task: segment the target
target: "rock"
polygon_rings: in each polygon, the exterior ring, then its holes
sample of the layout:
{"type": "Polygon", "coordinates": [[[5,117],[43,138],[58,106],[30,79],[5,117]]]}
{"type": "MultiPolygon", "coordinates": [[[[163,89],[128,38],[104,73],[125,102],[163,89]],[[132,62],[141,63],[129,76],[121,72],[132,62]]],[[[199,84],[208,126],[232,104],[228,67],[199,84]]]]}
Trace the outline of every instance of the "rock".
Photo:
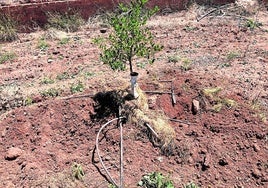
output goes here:
{"type": "Polygon", "coordinates": [[[260,151],[260,147],[256,144],[253,144],[253,148],[255,152],[259,152],[260,151]]]}
{"type": "Polygon", "coordinates": [[[204,165],[208,167],[209,167],[211,162],[211,158],[210,155],[206,155],[205,159],[204,160],[204,165]]]}
{"type": "Polygon", "coordinates": [[[204,159],[202,166],[202,171],[204,171],[208,169],[209,167],[210,169],[211,159],[211,158],[209,154],[207,154],[204,159]]]}
{"type": "Polygon", "coordinates": [[[49,58],[48,58],[47,62],[50,63],[54,62],[53,61],[53,59],[49,58]]]}
{"type": "Polygon", "coordinates": [[[21,156],[22,152],[23,151],[19,148],[15,147],[12,147],[8,149],[5,157],[6,160],[14,160],[20,156],[21,156]]]}
{"type": "Polygon", "coordinates": [[[5,137],[7,131],[8,130],[4,129],[1,134],[2,137],[5,137]]]}
{"type": "Polygon", "coordinates": [[[256,168],[255,167],[252,171],[252,173],[251,173],[254,178],[259,179],[261,177],[262,177],[261,171],[256,168]]]}
{"type": "Polygon", "coordinates": [[[32,102],[35,103],[42,102],[43,99],[41,95],[37,95],[32,97],[32,102]]]}
{"type": "Polygon", "coordinates": [[[160,163],[163,162],[163,157],[159,156],[161,157],[157,157],[157,159],[160,163]]]}
{"type": "Polygon", "coordinates": [[[193,98],[192,105],[192,112],[195,116],[200,110],[200,102],[198,100],[194,99],[193,98]]]}
{"type": "Polygon", "coordinates": [[[219,165],[223,166],[228,165],[228,163],[227,159],[223,158],[221,159],[220,159],[218,163],[219,163],[219,165]]]}
{"type": "Polygon", "coordinates": [[[108,28],[101,28],[100,31],[102,33],[106,33],[107,29],[108,28]]]}
{"type": "Polygon", "coordinates": [[[235,117],[239,117],[240,115],[239,111],[235,110],[234,115],[235,117]]]}

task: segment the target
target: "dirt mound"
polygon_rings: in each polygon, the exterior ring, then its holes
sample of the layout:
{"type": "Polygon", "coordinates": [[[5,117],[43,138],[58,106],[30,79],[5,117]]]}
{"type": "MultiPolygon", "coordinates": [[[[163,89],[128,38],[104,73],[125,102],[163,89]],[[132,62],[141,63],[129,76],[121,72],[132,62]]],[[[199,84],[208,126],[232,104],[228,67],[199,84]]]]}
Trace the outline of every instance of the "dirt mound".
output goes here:
{"type": "MultiPolygon", "coordinates": [[[[267,146],[268,134],[266,117],[268,116],[268,74],[267,70],[268,56],[267,10],[259,10],[258,19],[262,26],[253,28],[237,17],[226,17],[214,14],[197,22],[194,12],[207,10],[202,6],[193,10],[179,12],[162,16],[156,16],[148,25],[164,48],[157,56],[154,65],[144,67],[143,60],[138,60],[136,69],[140,75],[138,83],[148,99],[148,110],[154,112],[162,111],[175,132],[174,146],[168,156],[164,155],[159,147],[154,147],[148,135],[148,127],[129,123],[124,124],[124,180],[127,187],[136,187],[142,176],[150,172],[158,171],[170,177],[176,187],[181,187],[189,182],[194,182],[201,187],[267,187],[268,179],[268,150],[267,146]],[[172,102],[170,82],[163,82],[163,80],[173,80],[176,103],[172,102]]],[[[0,64],[0,97],[1,101],[0,144],[0,187],[109,187],[108,179],[96,155],[95,146],[96,135],[102,125],[117,116],[116,109],[110,108],[104,112],[96,99],[100,97],[102,102],[113,107],[119,104],[108,101],[112,98],[103,94],[120,90],[128,85],[129,77],[128,72],[113,72],[105,65],[100,62],[98,57],[99,51],[92,43],[92,38],[101,35],[99,24],[86,25],[80,32],[67,34],[68,42],[58,40],[45,40],[48,48],[39,48],[45,32],[41,31],[29,34],[19,34],[20,41],[5,44],[1,46],[1,53],[10,52],[16,53],[16,58],[0,64]],[[73,171],[82,173],[82,177],[79,181],[73,171]],[[78,170],[80,164],[85,174],[78,170]]],[[[119,182],[119,143],[120,133],[115,121],[102,132],[100,142],[100,151],[104,161],[115,180],[119,182]]]]}

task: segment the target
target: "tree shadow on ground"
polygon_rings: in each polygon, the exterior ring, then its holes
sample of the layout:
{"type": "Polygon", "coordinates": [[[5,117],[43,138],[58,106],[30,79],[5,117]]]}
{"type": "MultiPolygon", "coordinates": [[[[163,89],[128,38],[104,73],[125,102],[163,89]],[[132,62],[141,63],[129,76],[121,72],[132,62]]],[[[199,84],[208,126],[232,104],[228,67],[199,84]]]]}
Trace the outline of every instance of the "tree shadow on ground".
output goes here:
{"type": "Polygon", "coordinates": [[[96,94],[93,98],[93,99],[95,102],[94,109],[95,113],[91,115],[91,119],[99,122],[100,121],[109,117],[119,117],[119,109],[124,103],[125,100],[123,96],[122,95],[122,91],[121,91],[111,90],[113,91],[104,92],[100,92],[96,94]]]}

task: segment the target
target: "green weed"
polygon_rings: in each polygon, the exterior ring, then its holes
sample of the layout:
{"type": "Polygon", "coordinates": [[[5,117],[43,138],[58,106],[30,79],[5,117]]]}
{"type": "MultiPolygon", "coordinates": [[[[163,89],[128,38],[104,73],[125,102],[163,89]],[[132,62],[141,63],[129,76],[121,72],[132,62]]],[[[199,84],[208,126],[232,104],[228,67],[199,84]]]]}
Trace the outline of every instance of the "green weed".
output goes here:
{"type": "Polygon", "coordinates": [[[236,52],[229,52],[229,54],[228,52],[226,56],[228,61],[230,61],[239,57],[240,57],[240,53],[236,52]]]}
{"type": "Polygon", "coordinates": [[[95,73],[89,72],[85,72],[84,75],[85,78],[87,78],[91,77],[95,75],[95,73]]]}
{"type": "Polygon", "coordinates": [[[263,25],[263,24],[257,21],[255,21],[252,19],[247,19],[247,21],[245,23],[245,27],[249,28],[250,30],[254,30],[254,29],[263,25]]]}
{"type": "Polygon", "coordinates": [[[64,38],[60,40],[59,43],[60,45],[64,45],[69,43],[70,42],[70,38],[64,38]]]}
{"type": "Polygon", "coordinates": [[[48,77],[44,77],[41,81],[40,83],[43,84],[53,84],[55,81],[52,79],[48,77]]]}
{"type": "Polygon", "coordinates": [[[54,88],[51,88],[47,90],[41,92],[41,95],[44,97],[55,97],[59,96],[60,92],[59,90],[54,88]]]}
{"type": "Polygon", "coordinates": [[[57,75],[56,79],[59,80],[64,80],[72,78],[74,78],[74,76],[67,72],[63,72],[63,73],[57,75]]]}
{"type": "Polygon", "coordinates": [[[184,27],[183,30],[187,32],[190,32],[198,30],[198,28],[193,26],[188,25],[184,27]]]}
{"type": "Polygon", "coordinates": [[[171,63],[176,63],[180,61],[181,59],[181,57],[177,55],[172,55],[174,56],[169,56],[168,58],[168,62],[171,63]]]}
{"type": "Polygon", "coordinates": [[[188,184],[183,187],[185,188],[199,188],[195,183],[191,182],[192,183],[188,183],[188,184]]]}
{"type": "Polygon", "coordinates": [[[157,172],[152,172],[152,173],[144,175],[141,180],[138,184],[138,186],[145,188],[175,188],[172,182],[169,178],[162,175],[161,173],[157,172]]]}
{"type": "Polygon", "coordinates": [[[71,170],[72,172],[72,177],[73,177],[78,180],[82,180],[85,175],[84,171],[83,170],[82,165],[77,163],[74,163],[72,166],[71,170]]]}
{"type": "Polygon", "coordinates": [[[207,97],[213,98],[219,94],[219,92],[223,89],[219,87],[213,87],[211,88],[206,88],[202,90],[202,93],[207,97]]]}
{"type": "Polygon", "coordinates": [[[16,58],[16,54],[13,52],[6,52],[2,54],[0,52],[0,64],[10,61],[14,60],[16,58]]]}
{"type": "Polygon", "coordinates": [[[33,99],[30,97],[26,97],[24,100],[24,105],[27,106],[32,104],[33,103],[33,99]]]}
{"type": "Polygon", "coordinates": [[[191,60],[187,58],[183,58],[182,61],[181,69],[185,71],[186,71],[190,70],[192,62],[191,60]]]}
{"type": "Polygon", "coordinates": [[[117,188],[117,186],[112,184],[110,184],[109,183],[108,188],[117,188]]]}
{"type": "Polygon", "coordinates": [[[70,89],[72,93],[83,92],[84,91],[84,87],[83,83],[79,81],[78,83],[75,83],[71,85],[70,89]]]}
{"type": "Polygon", "coordinates": [[[49,45],[45,39],[44,38],[40,38],[42,39],[39,39],[37,46],[37,48],[41,50],[42,51],[46,51],[48,49],[49,45]]]}

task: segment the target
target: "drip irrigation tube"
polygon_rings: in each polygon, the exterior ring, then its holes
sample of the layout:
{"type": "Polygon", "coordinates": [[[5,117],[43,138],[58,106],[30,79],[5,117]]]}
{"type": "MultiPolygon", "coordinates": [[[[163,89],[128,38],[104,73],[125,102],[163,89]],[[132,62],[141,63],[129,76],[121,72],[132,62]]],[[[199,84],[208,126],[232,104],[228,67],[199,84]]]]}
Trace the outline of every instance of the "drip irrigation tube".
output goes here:
{"type": "Polygon", "coordinates": [[[124,117],[118,117],[120,118],[115,118],[109,121],[103,125],[102,126],[98,132],[97,134],[96,141],[96,151],[100,162],[103,168],[110,179],[112,183],[113,184],[118,187],[123,188],[123,170],[122,171],[123,167],[122,159],[123,161],[123,156],[122,149],[123,151],[122,136],[122,122],[120,120],[126,118],[124,117]],[[120,148],[121,146],[120,153],[120,186],[117,185],[115,181],[111,176],[102,159],[100,154],[99,145],[99,138],[100,134],[105,127],[116,120],[119,120],[120,127],[120,148]]]}

